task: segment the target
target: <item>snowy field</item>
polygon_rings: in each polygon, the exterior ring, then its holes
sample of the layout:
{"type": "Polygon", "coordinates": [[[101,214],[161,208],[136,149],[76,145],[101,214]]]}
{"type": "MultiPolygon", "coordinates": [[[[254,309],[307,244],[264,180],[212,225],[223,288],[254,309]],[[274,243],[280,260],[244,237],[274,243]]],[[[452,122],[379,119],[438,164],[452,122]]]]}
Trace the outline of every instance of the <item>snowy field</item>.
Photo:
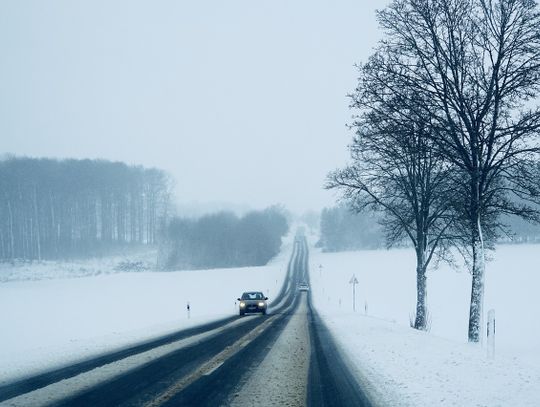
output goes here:
{"type": "MultiPolygon", "coordinates": [[[[540,246],[500,246],[488,266],[486,292],[486,309],[495,308],[497,320],[496,357],[488,359],[486,348],[466,343],[470,275],[442,266],[428,275],[428,301],[432,327],[428,334],[409,328],[409,320],[415,305],[414,255],[410,250],[366,251],[326,254],[313,249],[310,254],[311,290],[315,305],[349,358],[352,368],[385,406],[539,406],[540,396],[540,326],[537,322],[540,298],[536,295],[540,282],[536,267],[540,246]],[[352,312],[352,289],[349,281],[353,273],[358,277],[356,312],[352,312]]],[[[151,257],[148,253],[135,257],[120,257],[65,263],[25,263],[1,269],[6,277],[0,284],[0,309],[9,311],[0,313],[0,385],[27,375],[168,333],[235,314],[235,300],[242,291],[254,289],[266,291],[271,299],[278,293],[292,248],[290,237],[277,258],[266,267],[193,271],[151,272],[151,257]],[[142,264],[140,272],[123,272],[122,264],[142,264]],[[189,300],[192,314],[188,320],[186,306],[189,300]]]]}
{"type": "Polygon", "coordinates": [[[495,309],[497,328],[495,359],[487,358],[487,348],[467,343],[468,304],[470,293],[470,275],[465,271],[459,273],[444,264],[428,274],[428,303],[432,327],[429,333],[415,331],[409,327],[409,321],[415,307],[415,259],[412,250],[366,251],[338,253],[320,253],[315,248],[311,250],[310,262],[312,293],[315,305],[346,352],[358,374],[366,379],[386,405],[447,406],[540,406],[540,325],[537,320],[540,307],[538,261],[540,257],[540,246],[532,245],[499,246],[487,266],[485,309],[495,309]],[[356,313],[352,313],[352,286],[348,283],[354,273],[360,282],[356,287],[356,313]]]}
{"type": "Polygon", "coordinates": [[[87,277],[121,273],[126,271],[135,272],[154,271],[156,267],[157,250],[144,250],[129,252],[122,255],[108,256],[101,258],[86,259],[66,261],[30,261],[16,260],[13,262],[0,263],[0,283],[16,281],[33,281],[50,279],[87,277]]]}
{"type": "Polygon", "coordinates": [[[235,302],[244,290],[261,290],[268,294],[270,304],[281,287],[292,248],[291,236],[284,245],[281,254],[267,266],[259,267],[190,271],[162,272],[151,271],[123,272],[118,265],[144,261],[137,258],[110,258],[66,263],[52,262],[16,265],[20,274],[3,264],[1,271],[8,275],[0,285],[0,341],[0,384],[4,384],[17,378],[135,343],[181,329],[230,316],[237,313],[235,302]],[[189,320],[187,313],[188,301],[191,309],[189,320]]]}

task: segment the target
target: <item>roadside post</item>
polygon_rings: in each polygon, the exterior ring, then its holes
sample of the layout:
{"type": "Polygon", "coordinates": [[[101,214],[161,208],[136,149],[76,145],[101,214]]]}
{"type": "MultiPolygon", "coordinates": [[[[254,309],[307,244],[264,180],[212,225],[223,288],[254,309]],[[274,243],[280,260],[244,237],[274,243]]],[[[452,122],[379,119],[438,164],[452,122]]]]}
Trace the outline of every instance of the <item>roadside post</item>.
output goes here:
{"type": "Polygon", "coordinates": [[[352,284],[353,289],[352,293],[353,297],[353,302],[352,300],[353,306],[353,310],[355,313],[356,309],[355,305],[356,299],[355,286],[359,283],[354,273],[349,282],[349,284],[352,284]]]}
{"type": "Polygon", "coordinates": [[[487,356],[491,359],[495,358],[495,336],[496,330],[495,315],[495,311],[496,310],[492,309],[488,311],[487,332],[487,356]]]}
{"type": "Polygon", "coordinates": [[[188,300],[187,305],[187,318],[190,319],[190,304],[188,300]]]}

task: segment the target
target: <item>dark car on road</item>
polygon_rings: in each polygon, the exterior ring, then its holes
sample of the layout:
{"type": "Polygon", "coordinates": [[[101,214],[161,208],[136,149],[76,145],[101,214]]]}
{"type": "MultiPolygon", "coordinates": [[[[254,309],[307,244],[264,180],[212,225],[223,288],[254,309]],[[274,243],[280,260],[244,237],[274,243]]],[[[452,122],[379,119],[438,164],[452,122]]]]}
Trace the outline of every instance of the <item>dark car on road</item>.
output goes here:
{"type": "Polygon", "coordinates": [[[263,292],[252,291],[250,292],[244,292],[240,298],[238,298],[239,304],[239,313],[241,316],[247,313],[261,313],[265,316],[267,309],[267,302],[268,298],[264,296],[263,292]]]}
{"type": "Polygon", "coordinates": [[[302,292],[302,291],[305,292],[309,291],[309,285],[305,282],[301,282],[303,283],[298,284],[298,290],[302,292]]]}

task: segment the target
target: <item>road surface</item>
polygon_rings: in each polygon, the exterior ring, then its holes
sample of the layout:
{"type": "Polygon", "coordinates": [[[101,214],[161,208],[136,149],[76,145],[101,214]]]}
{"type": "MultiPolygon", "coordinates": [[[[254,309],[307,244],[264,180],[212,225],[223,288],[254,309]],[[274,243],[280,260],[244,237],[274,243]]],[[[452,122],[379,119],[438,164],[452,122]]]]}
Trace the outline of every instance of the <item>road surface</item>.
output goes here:
{"type": "Polygon", "coordinates": [[[270,307],[266,316],[233,317],[199,327],[186,330],[116,352],[0,387],[0,406],[143,406],[147,407],[176,406],[372,406],[361,387],[350,372],[332,337],[312,306],[309,292],[298,292],[298,282],[309,281],[308,264],[308,250],[305,237],[298,235],[296,239],[286,278],[280,293],[270,307]]]}

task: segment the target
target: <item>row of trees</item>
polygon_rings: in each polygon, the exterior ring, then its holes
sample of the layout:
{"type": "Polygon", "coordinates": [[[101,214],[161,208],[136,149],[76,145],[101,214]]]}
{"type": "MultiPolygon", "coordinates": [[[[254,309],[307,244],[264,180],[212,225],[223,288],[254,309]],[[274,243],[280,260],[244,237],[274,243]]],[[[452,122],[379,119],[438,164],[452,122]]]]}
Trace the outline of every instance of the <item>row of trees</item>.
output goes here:
{"type": "MultiPolygon", "coordinates": [[[[320,238],[316,245],[326,252],[335,252],[366,249],[377,249],[385,246],[410,245],[410,241],[400,239],[396,243],[395,239],[390,239],[388,233],[385,237],[384,231],[389,232],[395,229],[381,228],[381,224],[387,223],[389,217],[383,218],[376,212],[369,210],[353,211],[346,205],[340,205],[323,209],[320,215],[320,221],[317,225],[320,238]]],[[[496,242],[509,243],[535,243],[540,242],[540,225],[536,223],[531,223],[512,215],[505,215],[501,217],[501,233],[496,242]]]]}
{"type": "Polygon", "coordinates": [[[383,223],[390,243],[409,238],[416,250],[417,298],[415,328],[426,328],[426,270],[435,255],[444,256],[448,248],[457,247],[465,254],[472,276],[468,337],[471,342],[479,342],[482,325],[486,250],[502,230],[501,215],[512,214],[528,220],[539,220],[537,203],[539,194],[538,169],[540,110],[531,103],[540,91],[540,18],[535,0],[393,0],[385,10],[378,12],[378,18],[385,35],[368,62],[359,67],[359,83],[351,98],[353,107],[358,112],[353,125],[356,132],[351,148],[352,164],[330,174],[327,187],[341,189],[344,198],[358,211],[368,208],[381,211],[385,214],[383,223]]]}
{"type": "Polygon", "coordinates": [[[508,233],[503,233],[499,239],[499,241],[507,243],[535,243],[540,242],[540,224],[528,222],[521,218],[513,216],[504,216],[502,219],[502,223],[508,226],[508,233]]]}
{"type": "Polygon", "coordinates": [[[382,247],[385,243],[383,234],[378,223],[378,218],[376,214],[372,212],[355,213],[345,206],[341,205],[335,207],[323,209],[320,216],[320,238],[317,245],[327,252],[332,252],[361,249],[373,249],[382,247]]]}
{"type": "Polygon", "coordinates": [[[101,160],[62,160],[8,157],[0,161],[0,260],[23,259],[50,259],[101,254],[116,247],[137,244],[151,245],[156,242],[158,231],[167,215],[170,195],[170,179],[163,171],[101,160]]]}
{"type": "Polygon", "coordinates": [[[201,217],[196,219],[184,218],[175,218],[171,220],[167,229],[166,238],[168,249],[164,255],[166,259],[162,261],[167,269],[199,269],[232,267],[255,266],[265,265],[272,258],[279,253],[282,238],[287,232],[289,228],[287,218],[281,209],[277,207],[272,207],[262,211],[252,211],[241,217],[229,212],[222,212],[201,217]]]}

